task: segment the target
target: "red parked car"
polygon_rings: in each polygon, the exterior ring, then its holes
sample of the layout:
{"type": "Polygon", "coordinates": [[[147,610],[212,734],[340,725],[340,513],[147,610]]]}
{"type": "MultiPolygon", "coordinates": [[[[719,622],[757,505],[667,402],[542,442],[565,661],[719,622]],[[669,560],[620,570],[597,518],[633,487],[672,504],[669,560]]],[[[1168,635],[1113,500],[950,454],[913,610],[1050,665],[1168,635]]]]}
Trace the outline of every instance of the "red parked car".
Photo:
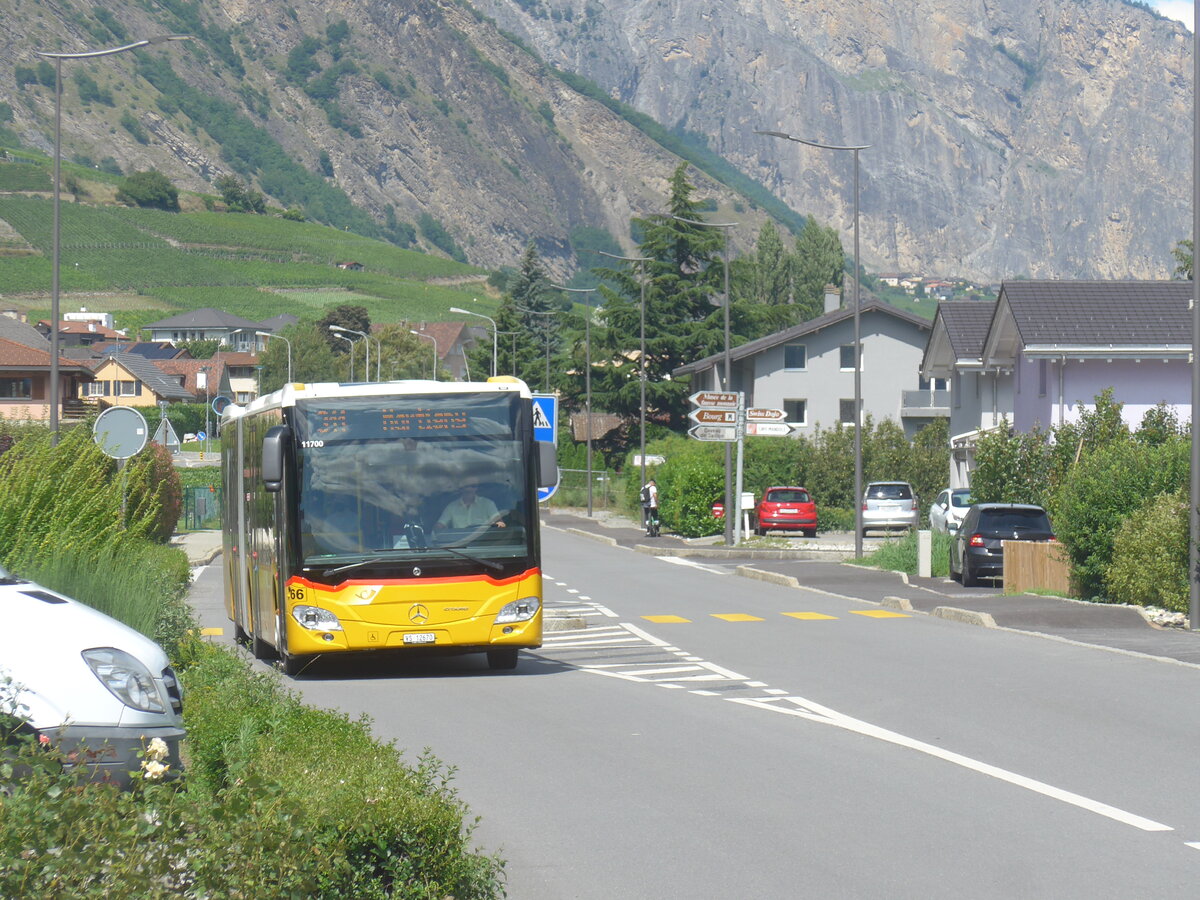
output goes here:
{"type": "Polygon", "coordinates": [[[770,530],[793,530],[802,531],[808,537],[816,536],[818,521],[816,505],[808,491],[804,487],[792,486],[774,486],[766,489],[755,509],[753,528],[756,534],[763,536],[770,530]]]}

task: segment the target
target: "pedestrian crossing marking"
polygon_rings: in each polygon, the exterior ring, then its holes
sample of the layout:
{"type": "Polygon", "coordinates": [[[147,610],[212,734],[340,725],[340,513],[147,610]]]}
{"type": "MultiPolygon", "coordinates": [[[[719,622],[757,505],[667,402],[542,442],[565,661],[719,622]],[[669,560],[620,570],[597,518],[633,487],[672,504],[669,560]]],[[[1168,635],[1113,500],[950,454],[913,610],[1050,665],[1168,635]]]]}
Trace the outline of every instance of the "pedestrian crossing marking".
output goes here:
{"type": "Polygon", "coordinates": [[[786,612],[782,615],[803,620],[835,620],[839,617],[813,612],[786,612]]]}
{"type": "Polygon", "coordinates": [[[690,623],[691,620],[678,616],[672,615],[647,615],[640,618],[658,624],[690,623]]]}
{"type": "Polygon", "coordinates": [[[762,618],[746,614],[736,613],[730,614],[712,614],[712,617],[731,622],[760,622],[765,620],[762,618]]]}
{"type": "Polygon", "coordinates": [[[908,614],[894,612],[887,610],[851,610],[852,614],[860,615],[875,618],[905,618],[910,617],[908,614]]]}

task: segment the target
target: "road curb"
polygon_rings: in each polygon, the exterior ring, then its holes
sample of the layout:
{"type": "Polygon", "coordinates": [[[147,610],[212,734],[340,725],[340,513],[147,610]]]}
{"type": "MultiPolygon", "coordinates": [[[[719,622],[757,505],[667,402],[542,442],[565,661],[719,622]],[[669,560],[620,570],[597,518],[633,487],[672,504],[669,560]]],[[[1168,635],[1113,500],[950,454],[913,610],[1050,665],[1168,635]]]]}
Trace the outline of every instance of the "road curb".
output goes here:
{"type": "Polygon", "coordinates": [[[769,583],[799,589],[800,585],[798,579],[793,576],[754,568],[749,566],[738,566],[735,570],[737,575],[769,583]]]}
{"type": "Polygon", "coordinates": [[[612,546],[618,546],[618,541],[614,538],[603,535],[599,535],[593,532],[584,529],[576,528],[569,528],[564,529],[569,533],[588,538],[612,546]]]}
{"type": "Polygon", "coordinates": [[[940,606],[932,610],[930,615],[957,622],[991,628],[999,627],[989,613],[952,607],[940,606]]]}
{"type": "Polygon", "coordinates": [[[885,596],[881,602],[881,606],[885,608],[907,612],[913,612],[914,610],[911,601],[907,598],[895,596],[885,596]]]}

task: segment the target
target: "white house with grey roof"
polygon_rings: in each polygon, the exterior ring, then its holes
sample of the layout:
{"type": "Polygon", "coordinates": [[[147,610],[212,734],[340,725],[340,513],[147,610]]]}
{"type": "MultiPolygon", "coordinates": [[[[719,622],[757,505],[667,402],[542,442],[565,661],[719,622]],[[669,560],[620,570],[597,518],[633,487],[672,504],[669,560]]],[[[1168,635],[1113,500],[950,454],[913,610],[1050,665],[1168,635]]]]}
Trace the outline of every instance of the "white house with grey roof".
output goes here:
{"type": "Polygon", "coordinates": [[[152,341],[168,341],[174,344],[187,341],[216,340],[224,346],[240,351],[256,353],[264,349],[264,339],[256,335],[257,331],[275,331],[265,323],[254,322],[214,308],[205,308],[182,313],[145,325],[144,329],[150,332],[152,341]]]}
{"type": "Polygon", "coordinates": [[[952,487],[967,486],[977,435],[1007,421],[1015,430],[1024,431],[1076,421],[1102,391],[1112,387],[1114,399],[1123,404],[1123,417],[1129,428],[1137,428],[1146,412],[1161,403],[1172,408],[1182,423],[1191,422],[1191,283],[1179,281],[1005,281],[995,302],[953,301],[940,304],[921,366],[923,377],[951,379],[952,487]]]}
{"type": "MultiPolygon", "coordinates": [[[[853,309],[840,306],[840,292],[827,288],[825,314],[798,325],[733,348],[730,353],[732,373],[731,390],[745,392],[747,406],[783,409],[795,435],[811,436],[818,428],[854,423],[854,345],[853,309]]],[[[931,325],[929,320],[872,298],[860,305],[859,328],[862,347],[861,395],[863,413],[877,420],[889,418],[901,424],[910,437],[923,426],[949,414],[949,397],[943,382],[925,383],[918,372],[931,325]]],[[[696,390],[720,390],[724,356],[723,352],[674,369],[673,377],[690,376],[696,390]]]]}

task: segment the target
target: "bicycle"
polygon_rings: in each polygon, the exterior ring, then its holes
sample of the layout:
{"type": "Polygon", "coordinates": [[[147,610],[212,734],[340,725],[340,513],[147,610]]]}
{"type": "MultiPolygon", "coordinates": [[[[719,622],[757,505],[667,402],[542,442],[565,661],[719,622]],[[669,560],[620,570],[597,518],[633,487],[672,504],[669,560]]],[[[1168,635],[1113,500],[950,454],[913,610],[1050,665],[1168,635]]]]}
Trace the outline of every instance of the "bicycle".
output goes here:
{"type": "Polygon", "coordinates": [[[645,512],[645,520],[644,524],[647,537],[657,538],[660,533],[660,523],[657,508],[647,508],[645,512]]]}

